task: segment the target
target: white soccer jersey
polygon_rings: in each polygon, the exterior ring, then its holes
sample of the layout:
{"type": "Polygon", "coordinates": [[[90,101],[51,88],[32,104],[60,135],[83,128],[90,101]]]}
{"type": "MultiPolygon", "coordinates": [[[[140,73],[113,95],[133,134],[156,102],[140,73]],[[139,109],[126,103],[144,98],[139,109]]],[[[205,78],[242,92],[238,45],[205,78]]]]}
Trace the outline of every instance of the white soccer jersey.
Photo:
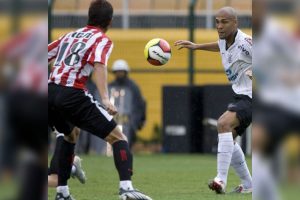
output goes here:
{"type": "Polygon", "coordinates": [[[84,89],[87,80],[89,76],[93,70],[94,63],[98,62],[106,66],[107,62],[112,50],[113,46],[112,42],[99,28],[91,26],[87,26],[85,27],[69,33],[48,45],[48,62],[55,58],[54,65],[48,81],[60,85],[82,89],[84,89]]]}
{"type": "Polygon", "coordinates": [[[238,31],[234,43],[226,50],[226,41],[222,39],[219,40],[218,43],[220,49],[220,53],[222,58],[222,63],[224,67],[228,79],[232,85],[232,88],[235,93],[238,94],[246,95],[252,98],[252,81],[245,73],[247,70],[252,69],[252,37],[246,34],[239,30],[238,31]]]}

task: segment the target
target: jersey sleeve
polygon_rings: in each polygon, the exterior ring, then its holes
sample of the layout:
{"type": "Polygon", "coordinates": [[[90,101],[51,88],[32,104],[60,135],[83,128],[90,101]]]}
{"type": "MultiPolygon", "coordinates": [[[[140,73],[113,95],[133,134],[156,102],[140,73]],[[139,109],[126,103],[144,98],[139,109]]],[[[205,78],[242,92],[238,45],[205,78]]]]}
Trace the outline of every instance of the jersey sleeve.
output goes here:
{"type": "Polygon", "coordinates": [[[252,57],[252,38],[250,37],[245,37],[243,43],[245,47],[245,51],[244,51],[247,57],[253,58],[252,57]]]}
{"type": "Polygon", "coordinates": [[[93,49],[90,55],[89,56],[87,61],[92,65],[94,65],[96,62],[104,65],[107,66],[107,63],[113,48],[113,44],[111,40],[108,38],[103,38],[103,39],[95,44],[93,49]]]}
{"type": "Polygon", "coordinates": [[[60,43],[63,37],[59,38],[59,39],[52,42],[53,43],[48,44],[48,63],[55,58],[56,58],[56,57],[58,53],[60,43]]]}

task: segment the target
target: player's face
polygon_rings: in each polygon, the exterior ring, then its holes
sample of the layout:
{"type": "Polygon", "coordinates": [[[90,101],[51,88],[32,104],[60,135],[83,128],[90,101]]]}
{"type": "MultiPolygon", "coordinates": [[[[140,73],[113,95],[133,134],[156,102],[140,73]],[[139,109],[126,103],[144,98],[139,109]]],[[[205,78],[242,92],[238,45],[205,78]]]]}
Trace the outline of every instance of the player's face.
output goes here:
{"type": "Polygon", "coordinates": [[[225,39],[227,38],[236,31],[237,27],[237,24],[236,19],[231,18],[223,16],[217,16],[215,20],[216,24],[216,26],[218,33],[220,39],[225,39]]]}

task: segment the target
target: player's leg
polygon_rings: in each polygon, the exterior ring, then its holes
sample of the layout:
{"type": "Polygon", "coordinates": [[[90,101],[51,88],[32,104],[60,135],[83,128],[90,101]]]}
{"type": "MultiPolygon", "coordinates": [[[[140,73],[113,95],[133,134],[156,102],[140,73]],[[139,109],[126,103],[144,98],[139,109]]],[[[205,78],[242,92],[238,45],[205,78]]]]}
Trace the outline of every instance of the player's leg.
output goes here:
{"type": "Polygon", "coordinates": [[[240,178],[247,179],[248,184],[250,185],[251,179],[250,173],[246,164],[244,161],[244,156],[242,150],[241,152],[239,146],[235,146],[234,140],[237,136],[242,134],[250,124],[252,121],[252,100],[248,96],[240,95],[236,95],[234,103],[229,104],[227,110],[218,120],[217,126],[219,139],[218,147],[217,164],[218,175],[209,185],[210,188],[214,190],[218,193],[224,193],[227,182],[227,179],[229,167],[233,159],[237,162],[244,162],[243,168],[238,169],[237,164],[235,169],[240,177],[240,178]],[[247,171],[246,175],[248,176],[244,177],[243,169],[247,171]]]}
{"type": "Polygon", "coordinates": [[[209,183],[209,188],[217,192],[218,193],[225,193],[225,189],[227,182],[228,171],[231,163],[232,155],[234,148],[234,138],[237,136],[235,131],[234,130],[235,127],[239,126],[239,121],[236,116],[236,112],[226,111],[218,120],[217,128],[218,130],[218,142],[217,165],[217,175],[213,181],[209,183]]]}
{"type": "Polygon", "coordinates": [[[234,169],[236,173],[239,177],[240,178],[242,183],[233,190],[233,192],[238,193],[251,193],[252,191],[252,178],[249,170],[247,164],[244,153],[241,148],[239,144],[235,142],[232,156],[231,165],[234,169]]]}
{"type": "Polygon", "coordinates": [[[49,174],[48,172],[48,187],[54,187],[52,188],[57,187],[58,183],[58,175],[56,174],[49,174]]]}
{"type": "MultiPolygon", "coordinates": [[[[72,115],[68,116],[68,120],[78,127],[91,133],[100,138],[105,140],[111,144],[113,148],[114,158],[115,163],[120,179],[120,186],[127,192],[122,192],[123,196],[119,197],[122,199],[145,199],[143,200],[152,199],[145,195],[133,189],[131,181],[132,171],[132,165],[133,161],[131,152],[130,152],[126,136],[121,132],[113,118],[105,109],[102,105],[97,102],[92,96],[86,92],[75,92],[70,93],[70,95],[75,95],[76,99],[76,100],[70,109],[70,105],[68,105],[68,113],[72,113],[72,115]],[[131,194],[127,194],[129,191],[131,194]]],[[[73,98],[67,97],[71,99],[75,99],[73,98]]]]}
{"type": "MultiPolygon", "coordinates": [[[[61,148],[64,138],[64,134],[55,131],[56,135],[56,141],[54,153],[51,159],[50,166],[50,168],[48,170],[48,187],[57,187],[58,183],[58,175],[57,177],[58,169],[58,154],[61,148]]],[[[74,161],[72,166],[71,175],[72,178],[76,178],[83,184],[85,183],[86,179],[85,173],[82,168],[81,165],[81,159],[77,156],[75,156],[74,161]]],[[[75,134],[76,137],[80,136],[79,135],[79,129],[75,128],[71,134],[75,134]]]]}
{"type": "MultiPolygon", "coordinates": [[[[269,151],[267,147],[271,141],[267,129],[262,124],[254,122],[252,129],[252,155],[253,177],[253,197],[256,199],[272,199],[276,200],[280,199],[280,195],[278,194],[277,187],[277,183],[272,173],[272,169],[271,162],[265,158],[268,158],[265,153],[269,151]]],[[[277,146],[277,142],[274,142],[274,146],[277,146]]]]}
{"type": "Polygon", "coordinates": [[[48,187],[57,187],[58,181],[58,175],[57,177],[58,169],[58,155],[61,148],[61,146],[63,142],[64,138],[64,134],[60,133],[59,133],[56,131],[55,130],[56,136],[56,142],[54,152],[51,159],[50,163],[50,167],[48,169],[48,187]]]}
{"type": "Polygon", "coordinates": [[[133,190],[133,187],[131,182],[131,178],[133,170],[133,158],[131,153],[129,149],[129,144],[128,146],[127,138],[121,131],[117,126],[105,139],[108,143],[112,145],[113,151],[114,160],[116,169],[118,170],[120,182],[120,188],[122,188],[126,190],[133,190]]]}
{"type": "MultiPolygon", "coordinates": [[[[241,184],[234,189],[233,192],[238,193],[251,193],[252,191],[252,178],[246,162],[244,153],[237,142],[236,144],[235,142],[232,156],[231,165],[241,180],[241,184]]],[[[239,122],[239,126],[235,127],[233,131],[235,136],[239,135],[240,136],[244,133],[252,121],[252,104],[251,99],[246,96],[241,96],[243,97],[237,97],[237,101],[235,103],[231,104],[228,106],[228,110],[236,113],[236,116],[239,122]]]]}
{"type": "MultiPolygon", "coordinates": [[[[77,139],[77,135],[75,134],[69,133],[69,134],[65,134],[64,138],[62,142],[60,150],[58,153],[58,178],[57,193],[56,198],[57,200],[59,199],[72,200],[72,198],[70,195],[68,184],[68,179],[70,178],[71,174],[72,167],[74,159],[74,154],[75,146],[77,139]]],[[[72,132],[77,131],[75,127],[72,131],[72,132]]],[[[65,131],[65,133],[68,133],[68,131],[65,131]]]]}
{"type": "Polygon", "coordinates": [[[126,137],[117,126],[105,139],[106,141],[112,145],[113,149],[114,160],[116,168],[119,174],[120,183],[119,186],[120,189],[119,196],[121,200],[134,199],[147,200],[151,200],[151,198],[146,195],[135,189],[134,188],[132,184],[131,177],[133,174],[133,157],[131,152],[130,151],[128,142],[126,137]]]}

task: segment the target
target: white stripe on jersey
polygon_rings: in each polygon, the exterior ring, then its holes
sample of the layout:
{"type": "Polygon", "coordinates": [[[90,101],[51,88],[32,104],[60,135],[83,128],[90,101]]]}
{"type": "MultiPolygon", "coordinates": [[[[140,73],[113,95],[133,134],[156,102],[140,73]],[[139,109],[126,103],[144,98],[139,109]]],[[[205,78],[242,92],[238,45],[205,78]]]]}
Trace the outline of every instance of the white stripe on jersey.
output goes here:
{"type": "Polygon", "coordinates": [[[106,62],[105,64],[107,67],[107,63],[110,55],[113,49],[113,44],[112,44],[107,54],[106,55],[106,59],[105,57],[106,62]]]}
{"type": "Polygon", "coordinates": [[[102,51],[103,51],[105,45],[108,41],[107,37],[106,39],[105,37],[99,44],[96,49],[96,52],[99,52],[99,54],[96,54],[95,58],[95,62],[96,61],[100,62],[101,60],[102,51]]]}
{"type": "Polygon", "coordinates": [[[102,114],[103,114],[108,121],[111,121],[113,118],[114,117],[110,115],[106,110],[99,106],[99,102],[94,100],[91,94],[90,94],[86,91],[85,90],[85,95],[90,98],[91,102],[96,105],[96,106],[101,113],[102,114]]]}

